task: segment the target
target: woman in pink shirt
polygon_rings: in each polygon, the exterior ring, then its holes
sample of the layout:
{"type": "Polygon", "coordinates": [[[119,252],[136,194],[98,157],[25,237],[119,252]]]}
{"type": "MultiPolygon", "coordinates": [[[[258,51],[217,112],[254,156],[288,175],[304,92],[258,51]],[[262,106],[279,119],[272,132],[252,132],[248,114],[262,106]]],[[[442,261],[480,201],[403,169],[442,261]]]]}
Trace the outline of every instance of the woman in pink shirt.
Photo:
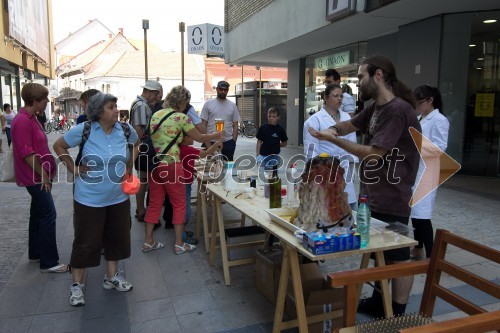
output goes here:
{"type": "Polygon", "coordinates": [[[29,229],[29,256],[30,262],[39,262],[41,271],[57,273],[68,271],[68,266],[60,263],[57,249],[55,225],[56,219],[56,212],[51,193],[52,181],[56,173],[56,163],[48,147],[47,138],[36,116],[36,112],[44,112],[48,102],[48,89],[42,85],[35,83],[27,83],[22,87],[21,96],[25,104],[19,111],[12,122],[11,128],[16,182],[18,186],[25,187],[32,198],[30,210],[29,229]]]}

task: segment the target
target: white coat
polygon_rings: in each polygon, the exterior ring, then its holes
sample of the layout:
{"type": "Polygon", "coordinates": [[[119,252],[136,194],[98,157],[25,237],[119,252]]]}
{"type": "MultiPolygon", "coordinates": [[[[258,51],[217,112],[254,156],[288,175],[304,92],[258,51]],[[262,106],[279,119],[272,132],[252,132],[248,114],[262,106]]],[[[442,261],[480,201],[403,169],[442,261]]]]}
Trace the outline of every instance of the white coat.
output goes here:
{"type": "MultiPolygon", "coordinates": [[[[358,163],[358,158],[339,147],[328,141],[315,138],[309,133],[308,128],[312,128],[318,131],[324,130],[336,124],[337,123],[323,107],[319,112],[317,112],[306,120],[303,130],[304,154],[307,158],[313,158],[324,152],[333,157],[341,157],[341,166],[345,169],[344,178],[346,181],[346,186],[345,191],[348,195],[348,202],[353,203],[357,202],[357,197],[354,186],[354,176],[356,172],[354,169],[354,163],[358,163]]],[[[348,113],[347,113],[339,110],[340,117],[339,121],[341,122],[352,119],[348,113]]],[[[353,142],[357,142],[356,133],[353,132],[345,136],[340,137],[353,142]]]]}
{"type": "Polygon", "coordinates": [[[419,181],[424,181],[423,185],[433,190],[412,208],[411,217],[419,219],[431,219],[435,202],[437,186],[439,184],[440,166],[440,160],[441,152],[446,150],[449,130],[449,122],[447,118],[436,109],[420,120],[423,136],[430,140],[435,146],[439,147],[441,151],[427,147],[423,145],[422,148],[420,162],[415,184],[413,188],[414,191],[419,181]],[[424,180],[421,177],[426,167],[432,176],[424,180]],[[422,155],[425,158],[426,166],[423,162],[422,155]]]}

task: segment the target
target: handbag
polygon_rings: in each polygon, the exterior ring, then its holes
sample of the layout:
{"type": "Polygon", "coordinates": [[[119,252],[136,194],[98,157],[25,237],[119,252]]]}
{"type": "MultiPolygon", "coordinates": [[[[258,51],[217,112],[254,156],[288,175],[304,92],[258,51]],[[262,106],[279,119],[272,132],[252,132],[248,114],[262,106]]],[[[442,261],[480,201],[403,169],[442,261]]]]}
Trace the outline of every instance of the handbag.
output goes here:
{"type": "MultiPolygon", "coordinates": [[[[158,125],[151,134],[149,132],[150,124],[147,128],[145,134],[142,139],[139,148],[139,153],[137,158],[135,162],[135,169],[138,171],[142,171],[151,172],[159,164],[159,160],[154,146],[152,142],[151,137],[160,127],[163,122],[170,116],[176,112],[172,111],[162,118],[158,125]]],[[[180,134],[180,131],[178,134],[163,151],[160,155],[165,155],[177,140],[180,134]]]]}
{"type": "Polygon", "coordinates": [[[13,152],[11,148],[8,148],[4,153],[4,158],[2,163],[0,167],[0,181],[5,182],[14,182],[16,181],[15,177],[14,164],[14,159],[13,152]]]}

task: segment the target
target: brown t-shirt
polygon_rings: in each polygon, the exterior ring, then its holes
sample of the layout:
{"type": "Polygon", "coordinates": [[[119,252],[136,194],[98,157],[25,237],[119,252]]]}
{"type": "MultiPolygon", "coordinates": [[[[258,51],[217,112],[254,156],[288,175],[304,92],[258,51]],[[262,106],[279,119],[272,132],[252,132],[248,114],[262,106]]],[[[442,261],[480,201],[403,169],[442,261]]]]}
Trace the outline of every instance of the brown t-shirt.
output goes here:
{"type": "Polygon", "coordinates": [[[410,217],[410,208],[409,203],[412,193],[412,187],[415,181],[420,159],[418,149],[409,132],[409,128],[413,127],[421,133],[421,128],[412,106],[401,98],[397,97],[382,106],[371,105],[352,118],[351,123],[365,134],[365,144],[388,150],[383,160],[381,158],[376,164],[373,158],[367,157],[361,162],[360,173],[360,194],[367,194],[370,207],[373,212],[404,217],[410,217]]]}

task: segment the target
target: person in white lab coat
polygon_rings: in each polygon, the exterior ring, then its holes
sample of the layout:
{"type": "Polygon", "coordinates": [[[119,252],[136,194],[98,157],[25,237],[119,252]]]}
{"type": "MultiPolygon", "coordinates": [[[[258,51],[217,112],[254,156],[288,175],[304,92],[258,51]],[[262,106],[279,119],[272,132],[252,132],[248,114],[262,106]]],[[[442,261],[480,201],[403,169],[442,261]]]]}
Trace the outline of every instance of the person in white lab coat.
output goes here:
{"type": "MultiPolygon", "coordinates": [[[[354,185],[355,163],[358,163],[358,158],[332,143],[325,140],[320,140],[312,136],[308,129],[312,128],[317,131],[321,131],[333,126],[342,121],[350,120],[351,116],[347,113],[339,110],[343,100],[343,89],[337,84],[329,84],[324,91],[324,104],[320,111],[314,114],[305,121],[303,131],[304,151],[305,156],[310,159],[317,156],[322,153],[327,153],[333,157],[339,158],[344,169],[344,177],[346,181],[346,186],[345,191],[348,195],[348,202],[353,210],[357,210],[357,197],[354,185]]],[[[343,137],[345,139],[353,142],[357,142],[355,131],[343,137]]]]}
{"type": "Polygon", "coordinates": [[[439,183],[440,165],[440,155],[445,151],[447,147],[449,127],[449,122],[446,117],[442,114],[442,100],[440,91],[435,87],[431,87],[426,84],[415,89],[413,93],[417,104],[416,111],[419,115],[419,119],[422,129],[423,136],[432,142],[440,150],[425,145],[425,140],[422,146],[421,157],[416,181],[414,187],[414,191],[419,183],[431,192],[415,205],[413,206],[411,214],[412,222],[414,228],[414,238],[420,243],[411,250],[411,257],[416,258],[430,257],[433,245],[433,229],[431,220],[435,202],[437,187],[439,183]],[[422,177],[425,168],[427,168],[426,176],[422,177]]]}

